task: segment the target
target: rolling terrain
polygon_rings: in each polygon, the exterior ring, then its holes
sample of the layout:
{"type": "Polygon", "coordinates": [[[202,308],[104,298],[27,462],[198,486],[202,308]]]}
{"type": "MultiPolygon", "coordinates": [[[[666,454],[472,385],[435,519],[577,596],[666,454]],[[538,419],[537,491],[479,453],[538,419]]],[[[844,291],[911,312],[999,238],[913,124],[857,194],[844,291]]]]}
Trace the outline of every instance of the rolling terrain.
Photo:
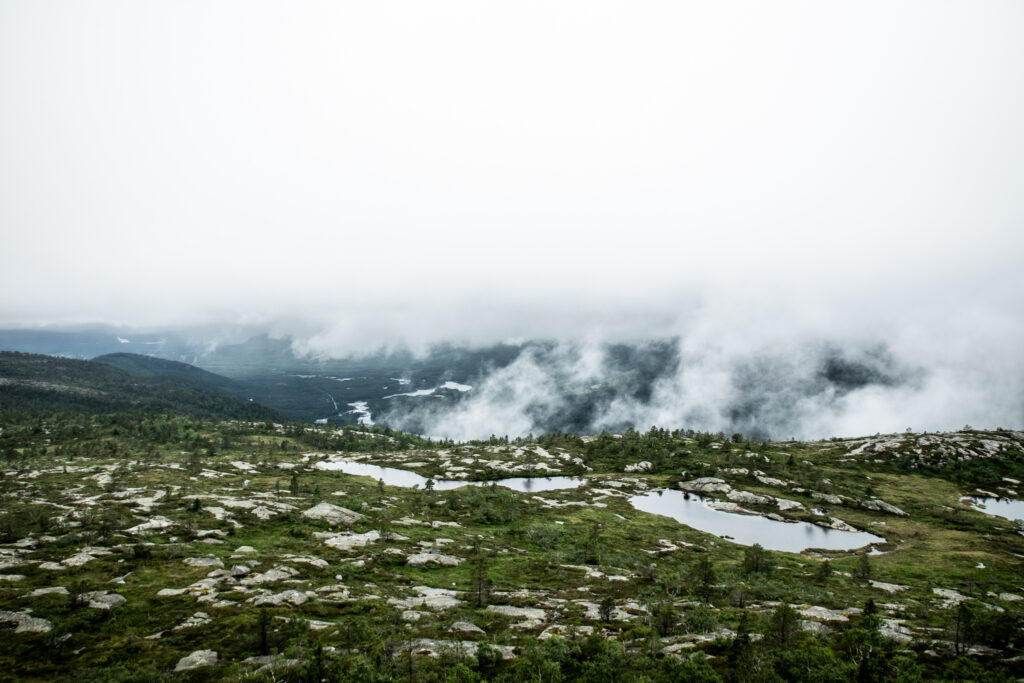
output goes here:
{"type": "Polygon", "coordinates": [[[0,620],[6,627],[3,670],[17,679],[78,680],[685,680],[1002,680],[1022,675],[1020,630],[1024,613],[1022,522],[986,514],[975,501],[1017,495],[1024,476],[1024,433],[1011,431],[889,435],[817,442],[764,442],[682,430],[439,443],[383,428],[317,426],[136,412],[89,416],[70,414],[0,414],[3,506],[0,518],[0,620]],[[684,511],[695,504],[707,515],[723,515],[732,528],[709,531],[684,511]],[[807,539],[788,552],[774,549],[779,539],[796,534],[807,539]],[[805,528],[841,543],[831,549],[817,547],[805,528]],[[742,532],[755,522],[772,529],[752,542],[742,532]],[[661,501],[658,515],[644,510],[646,501],[661,501]]]}

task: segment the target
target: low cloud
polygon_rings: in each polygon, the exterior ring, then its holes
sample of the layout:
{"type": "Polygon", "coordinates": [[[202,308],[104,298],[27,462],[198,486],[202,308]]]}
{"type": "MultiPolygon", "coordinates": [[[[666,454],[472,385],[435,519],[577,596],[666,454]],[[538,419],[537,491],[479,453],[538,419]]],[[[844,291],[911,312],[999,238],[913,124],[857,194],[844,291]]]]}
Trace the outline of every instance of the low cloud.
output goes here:
{"type": "Polygon", "coordinates": [[[516,436],[562,430],[588,433],[650,427],[687,428],[773,439],[849,436],[905,430],[950,430],[969,424],[978,427],[1020,426],[1024,421],[1024,368],[1018,355],[976,336],[969,356],[951,355],[932,348],[878,341],[872,344],[842,343],[833,340],[792,338],[788,344],[744,344],[742,351],[704,339],[681,337],[643,344],[562,341],[528,346],[514,362],[476,377],[473,390],[454,404],[435,401],[403,406],[382,417],[390,424],[438,437],[461,439],[486,438],[492,434],[516,436]]]}

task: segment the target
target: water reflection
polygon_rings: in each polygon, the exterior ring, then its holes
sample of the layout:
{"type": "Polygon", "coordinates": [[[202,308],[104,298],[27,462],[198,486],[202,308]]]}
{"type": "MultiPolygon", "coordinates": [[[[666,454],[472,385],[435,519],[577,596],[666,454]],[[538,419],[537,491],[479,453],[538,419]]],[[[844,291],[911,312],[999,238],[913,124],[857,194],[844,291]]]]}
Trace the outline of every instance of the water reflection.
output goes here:
{"type": "MultiPolygon", "coordinates": [[[[518,477],[487,481],[467,481],[438,479],[433,481],[433,490],[449,490],[469,485],[486,486],[493,484],[522,492],[540,492],[552,490],[577,488],[587,480],[581,477],[551,476],[553,477],[518,477]]],[[[315,465],[318,469],[344,472],[351,475],[371,477],[375,480],[383,480],[386,485],[425,488],[428,478],[410,471],[364,463],[345,461],[321,461],[315,465]]]]}
{"type": "Polygon", "coordinates": [[[968,497],[963,500],[970,501],[979,510],[993,516],[999,516],[1009,520],[1024,521],[1024,501],[1007,498],[999,498],[987,497],[983,498],[975,497],[968,497]]]}
{"type": "Polygon", "coordinates": [[[829,529],[805,522],[792,523],[781,522],[763,517],[726,512],[712,508],[700,497],[679,491],[669,490],[648,493],[631,497],[629,502],[638,510],[670,517],[690,527],[716,535],[742,545],[752,545],[756,543],[768,549],[795,553],[811,547],[832,550],[851,550],[875,543],[884,543],[885,539],[866,532],[852,532],[829,529]]]}

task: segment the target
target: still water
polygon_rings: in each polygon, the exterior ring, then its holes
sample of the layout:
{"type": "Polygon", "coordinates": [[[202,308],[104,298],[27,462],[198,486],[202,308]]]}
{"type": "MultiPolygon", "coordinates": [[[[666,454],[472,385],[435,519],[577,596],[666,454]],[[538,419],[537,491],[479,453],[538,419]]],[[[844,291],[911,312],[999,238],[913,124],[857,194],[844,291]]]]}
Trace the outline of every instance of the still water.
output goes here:
{"type": "MultiPolygon", "coordinates": [[[[488,481],[434,480],[434,490],[449,490],[468,485],[487,486],[492,483],[521,492],[533,493],[559,489],[569,489],[579,487],[587,480],[581,477],[552,476],[554,477],[517,477],[488,481]]],[[[339,461],[321,461],[316,464],[317,469],[339,471],[353,475],[370,477],[376,480],[382,480],[386,485],[424,488],[428,479],[411,471],[357,462],[339,461]]]]}
{"type": "MultiPolygon", "coordinates": [[[[683,492],[669,490],[633,496],[628,500],[637,510],[671,517],[690,527],[725,538],[742,545],[759,544],[768,549],[789,552],[799,552],[808,548],[839,550],[855,549],[874,543],[884,543],[885,539],[866,532],[852,532],[829,529],[808,523],[786,523],[758,516],[737,514],[713,509],[695,495],[684,496],[683,492]]],[[[494,484],[521,492],[534,493],[553,490],[578,488],[588,480],[584,477],[553,476],[549,477],[518,477],[488,481],[434,480],[434,490],[448,490],[469,485],[484,486],[494,484]]],[[[315,464],[318,469],[344,472],[348,474],[382,480],[386,485],[424,488],[428,479],[411,471],[364,463],[345,461],[322,461],[315,464]]]]}
{"type": "Polygon", "coordinates": [[[976,508],[985,513],[990,515],[999,516],[1009,520],[1015,520],[1024,521],[1024,501],[1020,500],[1005,498],[995,498],[991,497],[981,498],[970,497],[966,499],[973,503],[976,508]]]}
{"type": "Polygon", "coordinates": [[[833,550],[851,550],[875,543],[885,543],[885,539],[866,532],[853,532],[830,529],[804,522],[791,523],[778,521],[758,516],[738,514],[714,509],[698,497],[691,494],[687,496],[681,491],[667,490],[630,497],[630,502],[637,510],[670,517],[690,527],[725,538],[742,545],[752,545],[756,543],[767,549],[797,553],[809,548],[817,548],[833,550]]]}

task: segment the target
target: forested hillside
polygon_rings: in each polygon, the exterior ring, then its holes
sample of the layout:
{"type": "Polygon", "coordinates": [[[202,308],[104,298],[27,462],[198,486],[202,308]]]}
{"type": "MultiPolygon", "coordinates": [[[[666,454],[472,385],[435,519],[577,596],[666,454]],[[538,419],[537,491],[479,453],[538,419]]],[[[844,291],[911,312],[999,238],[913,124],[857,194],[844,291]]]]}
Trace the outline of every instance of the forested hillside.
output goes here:
{"type": "Polygon", "coordinates": [[[245,419],[281,419],[277,412],[262,405],[230,394],[185,372],[179,375],[139,376],[104,363],[14,352],[0,352],[0,412],[61,411],[92,413],[106,413],[127,410],[166,412],[203,416],[245,419]]]}

